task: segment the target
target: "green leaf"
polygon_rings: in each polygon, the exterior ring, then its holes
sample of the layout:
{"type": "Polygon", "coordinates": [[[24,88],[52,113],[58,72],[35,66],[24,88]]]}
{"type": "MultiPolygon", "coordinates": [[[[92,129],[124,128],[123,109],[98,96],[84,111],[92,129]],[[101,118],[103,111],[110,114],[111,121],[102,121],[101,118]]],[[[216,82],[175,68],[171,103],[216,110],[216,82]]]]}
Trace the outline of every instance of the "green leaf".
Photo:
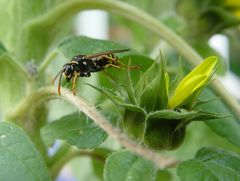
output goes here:
{"type": "MultiPolygon", "coordinates": [[[[240,125],[238,121],[233,117],[229,117],[227,118],[223,118],[215,120],[210,120],[205,122],[215,133],[222,137],[223,137],[233,144],[239,147],[240,147],[240,141],[239,143],[240,138],[240,134],[239,129],[240,131],[240,125]]],[[[230,115],[231,115],[231,113],[221,100],[216,100],[211,102],[210,102],[207,104],[202,105],[199,107],[203,110],[209,110],[207,111],[215,114],[230,115]]],[[[204,99],[210,99],[216,97],[214,93],[209,89],[205,89],[202,95],[200,96],[204,99]]]]}
{"type": "Polygon", "coordinates": [[[46,12],[48,12],[54,5],[59,4],[62,0],[48,0],[50,1],[35,0],[34,3],[30,0],[13,0],[9,1],[0,1],[0,22],[1,26],[0,31],[0,36],[2,40],[8,49],[9,50],[14,53],[18,60],[26,62],[32,60],[40,60],[44,55],[51,42],[58,36],[63,29],[67,29],[64,26],[66,21],[55,21],[54,25],[50,25],[45,22],[39,24],[37,23],[40,17],[44,17],[46,12]]]}
{"type": "Polygon", "coordinates": [[[220,165],[212,163],[208,164],[207,165],[200,161],[196,160],[191,160],[189,161],[183,162],[178,169],[178,174],[182,181],[193,181],[191,180],[200,181],[204,180],[219,181],[235,181],[240,179],[240,175],[235,172],[232,170],[220,165]]]}
{"type": "MultiPolygon", "coordinates": [[[[0,4],[0,22],[1,26],[0,31],[0,36],[2,40],[7,47],[12,52],[16,53],[18,50],[18,48],[24,51],[31,51],[33,47],[29,47],[27,48],[22,46],[22,42],[23,43],[20,39],[22,34],[21,33],[24,28],[25,24],[34,18],[40,15],[50,8],[55,0],[44,1],[40,0],[35,0],[33,4],[31,0],[13,0],[11,1],[1,1],[0,4]]],[[[36,44],[36,46],[41,46],[40,44],[36,44]]]]}
{"type": "MultiPolygon", "coordinates": [[[[140,66],[140,68],[136,70],[130,70],[129,73],[133,86],[133,88],[140,78],[142,73],[146,71],[152,64],[154,61],[154,60],[148,57],[134,51],[130,52],[129,51],[129,55],[124,55],[121,59],[120,61],[127,65],[129,64],[129,60],[131,62],[130,66],[136,66],[136,65],[140,66]]],[[[115,75],[120,79],[120,82],[125,83],[125,85],[127,81],[127,87],[129,83],[128,77],[129,78],[126,71],[112,71],[112,70],[110,71],[114,73],[112,74],[115,75]]]]}
{"type": "Polygon", "coordinates": [[[194,180],[198,181],[202,180],[231,181],[239,180],[240,178],[240,172],[239,168],[240,162],[240,158],[237,154],[217,148],[209,147],[211,148],[203,148],[199,150],[193,159],[186,161],[182,162],[179,166],[177,170],[178,175],[181,179],[182,180],[187,181],[194,180]]]}
{"type": "MultiPolygon", "coordinates": [[[[93,54],[106,51],[120,49],[126,49],[126,46],[121,45],[110,41],[106,40],[95,39],[83,36],[72,36],[63,40],[58,46],[59,50],[69,59],[70,59],[74,56],[80,54],[93,54]]],[[[128,51],[130,52],[125,52],[118,54],[118,57],[122,57],[123,55],[127,55],[135,51],[128,51]]]]}
{"type": "Polygon", "coordinates": [[[5,47],[1,41],[0,42],[0,56],[3,56],[1,55],[7,52],[7,51],[5,47]]]}
{"type": "Polygon", "coordinates": [[[3,122],[0,125],[0,180],[16,181],[17,180],[31,181],[35,180],[44,181],[49,181],[51,180],[46,166],[42,157],[31,141],[29,137],[27,137],[23,130],[11,123],[3,122]]]}
{"type": "Polygon", "coordinates": [[[220,148],[208,147],[203,147],[196,153],[195,158],[204,162],[210,163],[214,163],[223,165],[232,169],[236,171],[240,174],[240,155],[230,151],[224,150],[220,148]]]}
{"type": "Polygon", "coordinates": [[[43,139],[47,145],[49,145],[53,144],[56,140],[56,139],[60,139],[65,141],[70,144],[82,149],[87,149],[94,148],[101,144],[107,138],[107,134],[84,115],[82,114],[73,113],[73,114],[68,115],[48,124],[42,128],[41,132],[43,139]]]}
{"type": "Polygon", "coordinates": [[[173,179],[171,173],[167,170],[158,170],[156,176],[156,181],[173,181],[173,179]]]}
{"type": "MultiPolygon", "coordinates": [[[[0,89],[0,111],[2,112],[3,116],[9,111],[20,101],[23,96],[25,96],[26,90],[25,91],[26,80],[28,76],[24,68],[20,65],[5,52],[4,53],[0,55],[0,80],[1,84],[0,89]]],[[[5,51],[3,47],[2,47],[0,51],[1,54],[1,50],[5,51]]]]}
{"type": "Polygon", "coordinates": [[[104,172],[104,180],[107,181],[141,181],[139,180],[153,181],[155,180],[156,172],[157,171],[153,163],[138,156],[132,153],[125,150],[121,150],[112,154],[107,160],[105,165],[104,172]]]}

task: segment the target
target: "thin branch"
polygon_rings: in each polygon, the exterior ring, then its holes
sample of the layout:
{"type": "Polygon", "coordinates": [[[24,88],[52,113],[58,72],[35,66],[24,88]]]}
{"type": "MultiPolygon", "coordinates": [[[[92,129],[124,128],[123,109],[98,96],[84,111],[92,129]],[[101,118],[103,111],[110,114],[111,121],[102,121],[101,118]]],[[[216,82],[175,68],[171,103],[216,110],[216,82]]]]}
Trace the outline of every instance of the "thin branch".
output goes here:
{"type": "Polygon", "coordinates": [[[42,89],[41,89],[32,94],[25,98],[25,100],[21,103],[17,107],[13,112],[8,115],[9,118],[20,118],[28,112],[32,107],[32,105],[36,105],[42,102],[47,99],[60,98],[76,106],[79,110],[85,114],[90,118],[99,126],[111,137],[118,141],[121,145],[125,147],[129,150],[151,161],[156,164],[156,166],[162,169],[175,166],[178,162],[175,159],[163,156],[156,152],[148,148],[142,146],[129,139],[120,129],[116,128],[109,122],[107,120],[104,116],[100,114],[94,106],[91,106],[82,98],[75,96],[69,91],[65,89],[62,89],[61,96],[58,96],[57,89],[54,87],[47,87],[42,89]]]}

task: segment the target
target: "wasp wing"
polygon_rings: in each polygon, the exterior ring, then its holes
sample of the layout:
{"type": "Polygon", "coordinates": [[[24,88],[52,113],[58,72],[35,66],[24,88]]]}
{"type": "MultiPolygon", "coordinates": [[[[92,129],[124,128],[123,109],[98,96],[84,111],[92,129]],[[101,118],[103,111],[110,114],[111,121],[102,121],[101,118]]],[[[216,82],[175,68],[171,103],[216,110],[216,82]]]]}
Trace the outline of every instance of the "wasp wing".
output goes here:
{"type": "Polygon", "coordinates": [[[88,58],[93,58],[98,57],[104,55],[108,55],[114,53],[119,53],[131,50],[129,49],[123,49],[119,50],[112,50],[98,53],[89,55],[86,55],[83,57],[88,58]]]}

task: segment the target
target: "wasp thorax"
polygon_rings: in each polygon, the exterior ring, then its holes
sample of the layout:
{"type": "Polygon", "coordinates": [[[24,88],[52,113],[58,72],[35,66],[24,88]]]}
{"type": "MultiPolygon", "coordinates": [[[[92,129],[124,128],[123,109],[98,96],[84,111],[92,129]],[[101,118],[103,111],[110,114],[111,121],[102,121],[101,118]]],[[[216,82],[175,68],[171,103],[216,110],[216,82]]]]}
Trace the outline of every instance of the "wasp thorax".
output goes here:
{"type": "Polygon", "coordinates": [[[85,59],[85,55],[76,55],[78,56],[74,56],[71,61],[81,61],[79,60],[85,59]]]}

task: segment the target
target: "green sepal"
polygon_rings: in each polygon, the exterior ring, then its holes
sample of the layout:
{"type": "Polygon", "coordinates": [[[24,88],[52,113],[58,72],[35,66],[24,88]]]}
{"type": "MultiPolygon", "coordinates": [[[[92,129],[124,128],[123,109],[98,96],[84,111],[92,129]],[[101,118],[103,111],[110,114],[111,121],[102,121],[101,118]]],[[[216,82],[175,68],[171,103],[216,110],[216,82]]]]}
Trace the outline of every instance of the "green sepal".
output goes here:
{"type": "Polygon", "coordinates": [[[88,84],[89,85],[95,89],[99,91],[109,98],[116,106],[121,107],[124,109],[123,118],[121,122],[120,123],[120,127],[124,129],[127,133],[129,135],[139,140],[142,138],[144,132],[145,124],[145,119],[146,115],[145,110],[140,107],[133,104],[127,103],[124,102],[124,100],[112,92],[108,89],[104,88],[99,88],[99,87],[88,84]]]}
{"type": "Polygon", "coordinates": [[[190,117],[183,120],[179,122],[178,126],[175,128],[178,129],[182,127],[186,127],[190,122],[195,121],[205,121],[214,120],[218,121],[215,119],[220,119],[225,118],[230,116],[223,116],[209,112],[200,111],[196,111],[196,114],[195,114],[190,117]]]}
{"type": "Polygon", "coordinates": [[[111,90],[107,88],[103,87],[100,87],[93,85],[87,83],[87,85],[88,85],[93,88],[105,95],[105,96],[111,100],[114,104],[119,105],[119,103],[122,103],[123,101],[121,97],[117,95],[111,90]]]}
{"type": "Polygon", "coordinates": [[[217,114],[209,112],[199,111],[198,111],[196,115],[193,117],[189,119],[192,121],[205,121],[209,120],[218,119],[229,117],[231,116],[224,116],[217,114]]]}
{"type": "Polygon", "coordinates": [[[202,100],[204,99],[196,99],[196,100],[192,106],[192,109],[196,108],[205,104],[207,104],[211,102],[216,101],[221,99],[221,97],[215,97],[211,98],[202,100]]]}
{"type": "Polygon", "coordinates": [[[148,146],[155,149],[160,150],[171,150],[176,148],[181,145],[185,137],[185,132],[186,126],[182,126],[178,128],[178,125],[185,120],[190,118],[196,114],[198,113],[195,111],[191,111],[191,112],[184,110],[173,111],[171,110],[161,110],[155,112],[149,113],[146,119],[146,126],[144,136],[144,143],[148,146]]]}
{"type": "Polygon", "coordinates": [[[140,107],[136,106],[137,105],[123,103],[119,103],[119,106],[123,107],[125,109],[123,117],[123,119],[120,124],[120,125],[125,131],[128,135],[136,139],[141,142],[142,142],[142,138],[144,133],[145,126],[145,122],[146,114],[145,110],[140,107]]]}
{"type": "Polygon", "coordinates": [[[151,119],[156,118],[161,119],[176,120],[187,119],[197,114],[197,111],[189,111],[182,109],[180,109],[176,111],[170,110],[162,110],[149,113],[147,119],[151,119]]]}
{"type": "Polygon", "coordinates": [[[142,142],[143,141],[142,139],[144,135],[145,126],[146,124],[145,122],[146,116],[145,112],[141,111],[141,110],[134,107],[134,110],[133,107],[126,107],[125,105],[125,110],[123,118],[123,120],[121,123],[121,125],[122,127],[129,136],[134,138],[138,141],[142,142]],[[137,111],[135,110],[137,109],[137,111]]]}
{"type": "Polygon", "coordinates": [[[156,63],[157,68],[158,67],[156,76],[155,78],[146,80],[147,82],[147,84],[144,88],[141,94],[140,101],[140,106],[146,109],[147,112],[150,112],[156,110],[166,109],[168,104],[168,86],[166,73],[165,68],[165,64],[163,60],[160,65],[156,63]]]}
{"type": "Polygon", "coordinates": [[[144,89],[148,86],[149,82],[153,80],[156,76],[159,69],[159,66],[155,63],[153,63],[141,76],[135,88],[135,94],[137,98],[138,99],[140,100],[141,95],[144,89]]]}
{"type": "Polygon", "coordinates": [[[162,110],[158,111],[148,114],[146,120],[145,124],[146,124],[144,135],[144,142],[147,146],[160,150],[170,150],[175,149],[182,144],[183,140],[184,140],[186,127],[191,121],[203,121],[217,119],[224,117],[213,113],[204,112],[200,111],[189,111],[182,109],[180,109],[176,111],[168,110],[162,110]]]}
{"type": "Polygon", "coordinates": [[[136,112],[146,114],[144,109],[142,109],[142,108],[132,104],[122,103],[119,102],[118,105],[126,109],[126,110],[130,110],[136,112]]]}
{"type": "Polygon", "coordinates": [[[146,122],[146,126],[144,136],[144,143],[151,148],[153,148],[159,150],[171,150],[175,149],[179,146],[180,146],[183,141],[185,137],[185,128],[187,127],[181,127],[178,129],[176,129],[179,123],[179,120],[174,119],[170,120],[165,119],[153,118],[149,118],[146,122]]]}

